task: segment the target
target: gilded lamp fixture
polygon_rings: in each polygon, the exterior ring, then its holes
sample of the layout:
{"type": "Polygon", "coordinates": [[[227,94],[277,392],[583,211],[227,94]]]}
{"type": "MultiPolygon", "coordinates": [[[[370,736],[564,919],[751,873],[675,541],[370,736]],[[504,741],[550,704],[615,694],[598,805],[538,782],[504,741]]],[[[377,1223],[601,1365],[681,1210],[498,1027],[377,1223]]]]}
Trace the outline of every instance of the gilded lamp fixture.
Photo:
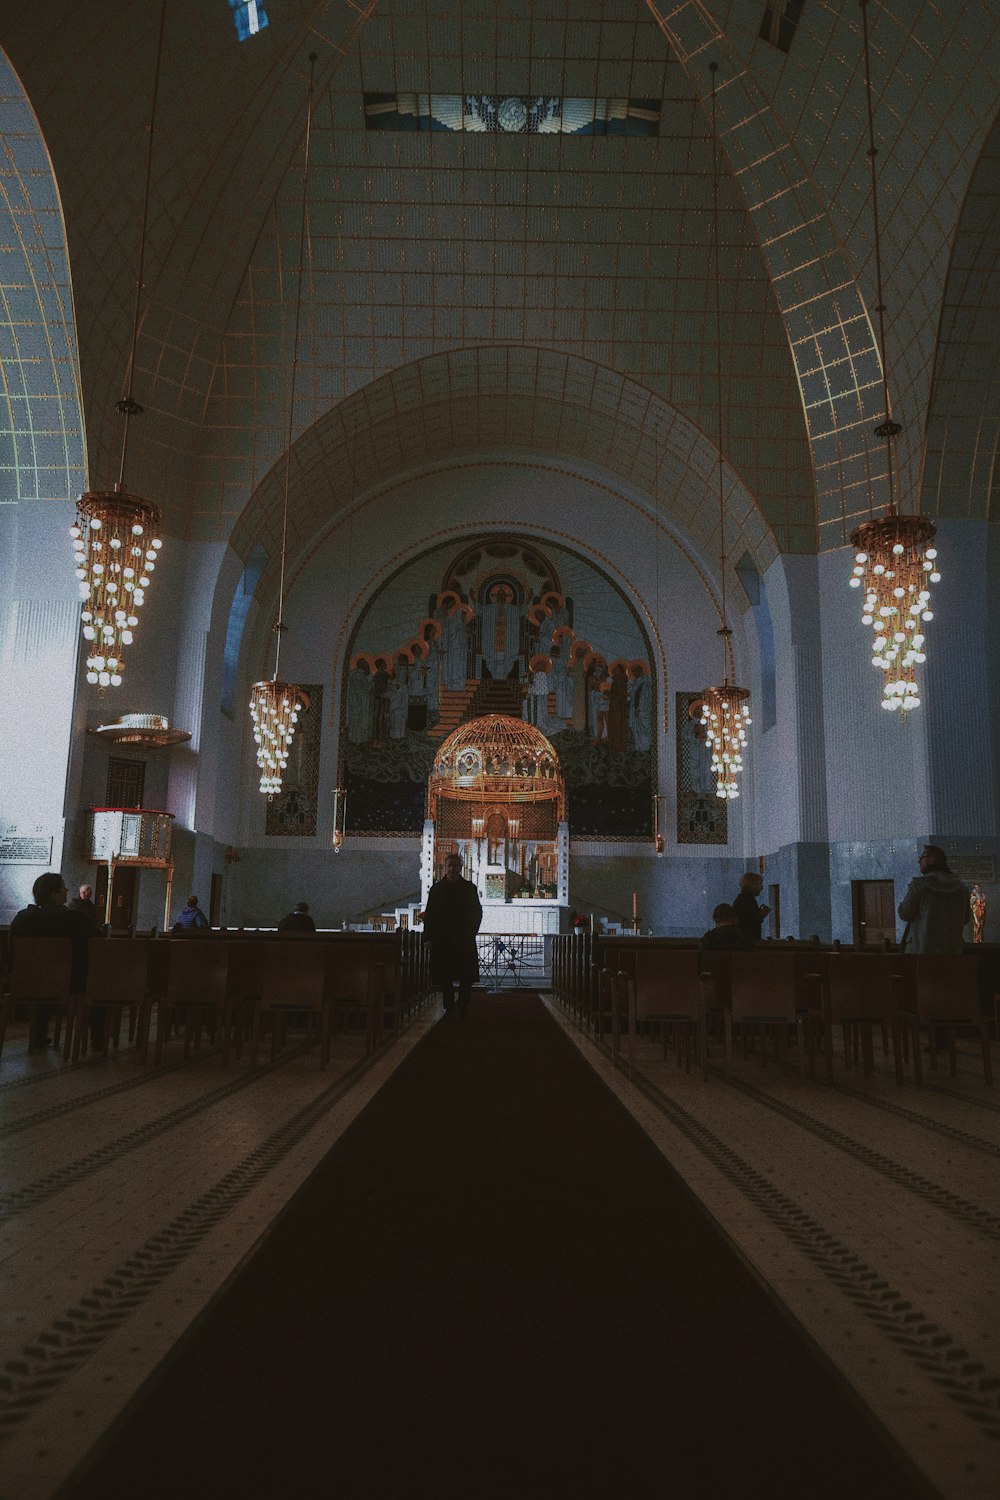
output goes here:
{"type": "Polygon", "coordinates": [[[721,685],[706,688],[702,694],[701,719],[712,755],[712,773],[716,781],[716,795],[723,801],[739,797],[739,776],[744,767],[743,755],[747,742],[747,729],[751,723],[749,690],[729,681],[733,671],[732,632],[728,625],[725,535],[725,501],[724,497],[721,311],[719,251],[719,187],[716,100],[716,76],[718,64],[714,61],[709,64],[712,76],[713,228],[715,307],[715,331],[718,397],[718,462],[721,604],[722,625],[718,632],[723,641],[723,679],[721,685]]]}
{"type": "Polygon", "coordinates": [[[122,683],[126,648],[130,646],[162,544],[160,510],[155,504],[129,492],[124,484],[130,419],[144,410],[132,393],[143,281],[155,121],[167,0],[162,2],[155,65],[130,351],[126,374],[126,390],[115,406],[124,420],[119,478],[112,490],[87,491],[78,499],[76,520],[70,529],[81,602],[82,634],[88,645],[86,680],[93,685],[118,687],[122,683]]]}
{"type": "Polygon", "coordinates": [[[260,791],[270,797],[281,791],[283,773],[287,765],[290,744],[294,736],[300,714],[306,705],[305,696],[299,687],[275,677],[253,685],[250,703],[254,739],[257,747],[257,760],[260,771],[260,791]]]}
{"type": "Polygon", "coordinates": [[[122,682],[125,648],[130,645],[162,545],[159,508],[140,498],[118,490],[110,492],[86,492],[77,502],[77,519],[71,528],[82,607],[81,616],[83,635],[88,644],[87,681],[92,684],[119,686],[122,682]]]}
{"type": "Polygon", "coordinates": [[[752,722],[750,715],[750,693],[748,689],[731,684],[726,674],[722,685],[703,690],[701,722],[706,731],[706,740],[712,752],[712,773],[716,780],[716,794],[721,799],[736,799],[739,795],[739,776],[743,769],[743,752],[747,742],[746,730],[752,722]]]}
{"type": "Polygon", "coordinates": [[[915,668],[925,661],[924,625],[934,618],[930,603],[930,585],[939,582],[934,524],[925,516],[901,514],[897,507],[893,442],[902,429],[890,411],[877,189],[877,180],[867,12],[868,0],[861,0],[875,260],[884,415],[874,434],[885,443],[888,501],[885,515],[861,523],[849,535],[856,554],[849,586],[865,591],[861,622],[872,630],[872,665],[884,673],[882,707],[891,712],[909,712],[920,704],[915,668]]]}
{"type": "Polygon", "coordinates": [[[279,583],[278,616],[275,626],[275,666],[273,679],[257,681],[251,689],[250,708],[257,763],[260,771],[260,792],[270,798],[281,791],[283,775],[300,713],[308,706],[308,697],[298,685],[281,680],[279,673],[281,637],[286,628],[283,618],[291,452],[306,237],[310,145],[316,53],[310,53],[304,149],[298,269],[285,453],[279,583]]]}

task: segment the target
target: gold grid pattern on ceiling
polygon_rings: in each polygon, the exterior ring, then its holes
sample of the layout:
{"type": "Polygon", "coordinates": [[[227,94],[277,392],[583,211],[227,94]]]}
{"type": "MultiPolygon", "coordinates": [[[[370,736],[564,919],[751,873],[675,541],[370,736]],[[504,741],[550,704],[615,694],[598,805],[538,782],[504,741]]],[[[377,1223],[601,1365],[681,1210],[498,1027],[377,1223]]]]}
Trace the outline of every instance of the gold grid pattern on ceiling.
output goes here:
{"type": "MultiPolygon", "coordinates": [[[[726,450],[786,549],[836,545],[861,509],[879,456],[869,454],[870,400],[878,370],[862,309],[873,296],[855,9],[833,0],[809,0],[787,56],[757,38],[757,7],[727,7],[721,44],[707,8],[694,0],[665,9],[629,0],[431,6],[419,0],[358,8],[341,0],[291,0],[265,36],[239,47],[228,17],[187,0],[171,9],[154,174],[149,289],[134,385],[148,412],[135,439],[133,484],[167,503],[169,529],[223,537],[281,451],[288,357],[298,146],[305,52],[318,46],[320,99],[311,200],[312,252],[297,429],[393,367],[469,344],[524,343],[597,361],[645,385],[711,432],[717,403],[708,311],[709,146],[701,100],[709,52],[736,82],[721,116],[738,177],[723,193],[726,450]],[[387,136],[363,129],[364,90],[470,90],[662,98],[659,139],[387,136]],[[767,275],[758,240],[775,269],[797,240],[789,274],[767,275]]],[[[973,3],[879,0],[873,34],[897,412],[904,424],[904,487],[913,490],[942,307],[959,348],[968,297],[981,311],[992,295],[950,259],[966,188],[991,126],[997,93],[999,12],[973,3]]],[[[143,133],[150,95],[141,63],[156,18],[140,6],[123,29],[118,8],[103,0],[70,14],[54,0],[12,17],[5,40],[49,140],[69,227],[93,472],[108,470],[130,306],[142,153],[122,152],[122,138],[143,133]]],[[[928,508],[963,514],[984,512],[990,463],[938,468],[928,508]]],[[[508,442],[528,439],[528,402],[509,416],[508,442]]],[[[419,434],[429,417],[410,405],[399,429],[419,434]]],[[[972,357],[944,384],[945,399],[972,375],[972,357]]],[[[989,409],[978,432],[981,453],[996,449],[989,409]]],[[[696,510],[702,455],[687,478],[696,510]]]]}

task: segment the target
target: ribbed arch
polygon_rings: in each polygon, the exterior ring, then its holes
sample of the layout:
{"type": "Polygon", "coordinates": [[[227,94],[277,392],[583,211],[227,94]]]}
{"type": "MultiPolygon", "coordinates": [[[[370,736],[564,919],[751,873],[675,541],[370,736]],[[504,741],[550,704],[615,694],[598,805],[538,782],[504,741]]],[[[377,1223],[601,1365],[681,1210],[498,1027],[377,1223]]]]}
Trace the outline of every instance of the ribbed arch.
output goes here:
{"type": "Polygon", "coordinates": [[[81,408],[78,351],[66,235],[57,187],[44,140],[29,101],[7,56],[0,50],[0,348],[0,501],[71,498],[85,488],[86,464],[81,408]]]}
{"type": "MultiPolygon", "coordinates": [[[[841,544],[850,527],[886,501],[884,449],[871,435],[882,411],[881,360],[855,261],[870,270],[871,230],[833,217],[828,173],[845,173],[845,159],[857,188],[846,197],[864,211],[869,203],[859,11],[817,1],[802,18],[793,48],[807,56],[835,54],[841,59],[842,89],[816,108],[817,118],[802,123],[802,146],[775,106],[781,90],[766,94],[761,82],[771,62],[754,53],[751,72],[749,42],[741,55],[702,0],[686,0],[668,7],[659,0],[646,2],[707,108],[711,93],[710,61],[719,63],[717,105],[721,144],[745,200],[783,317],[798,378],[813,460],[821,550],[841,544]],[[860,253],[852,260],[846,242],[848,234],[860,253]]],[[[938,308],[935,271],[943,278],[948,246],[944,229],[920,218],[925,194],[903,195],[894,227],[887,197],[886,240],[892,235],[897,283],[892,289],[895,376],[889,398],[898,406],[900,389],[907,395],[899,453],[908,509],[915,498],[933,355],[933,326],[938,308]],[[905,271],[911,241],[918,236],[922,277],[916,280],[905,271]]],[[[872,51],[881,76],[879,125],[894,136],[903,115],[912,124],[914,102],[923,96],[913,79],[944,65],[917,33],[912,7],[872,6],[872,51]]],[[[971,167],[942,151],[943,124],[933,120],[928,126],[919,169],[937,182],[971,167]]],[[[988,77],[964,91],[971,107],[989,95],[988,77]]],[[[878,158],[881,175],[893,160],[890,144],[878,158]]],[[[967,46],[951,55],[971,70],[967,46]]],[[[874,302],[874,283],[867,275],[868,292],[874,302]]]]}
{"type": "MultiPolygon", "coordinates": [[[[291,560],[306,554],[326,527],[366,495],[383,491],[395,481],[441,463],[458,463],[487,455],[499,465],[506,460],[608,476],[609,498],[617,488],[647,495],[662,520],[705,560],[719,557],[719,459],[714,443],[674,408],[637,383],[592,362],[555,352],[514,346],[491,346],[431,356],[376,380],[332,409],[297,440],[292,451],[288,551],[291,560]]],[[[733,560],[747,550],[762,573],[778,553],[774,535],[740,477],[723,464],[727,552],[733,560]]],[[[263,545],[272,560],[262,582],[265,594],[273,582],[283,503],[284,465],[279,462],[259,486],[234,529],[231,540],[236,554],[245,559],[255,545],[263,545]]]]}
{"type": "Polygon", "coordinates": [[[998,120],[982,155],[965,200],[952,252],[942,312],[928,426],[922,489],[925,509],[931,513],[997,519],[1000,514],[1000,339],[997,335],[1000,310],[1000,197],[995,189],[1000,177],[1000,124],[998,120]]]}

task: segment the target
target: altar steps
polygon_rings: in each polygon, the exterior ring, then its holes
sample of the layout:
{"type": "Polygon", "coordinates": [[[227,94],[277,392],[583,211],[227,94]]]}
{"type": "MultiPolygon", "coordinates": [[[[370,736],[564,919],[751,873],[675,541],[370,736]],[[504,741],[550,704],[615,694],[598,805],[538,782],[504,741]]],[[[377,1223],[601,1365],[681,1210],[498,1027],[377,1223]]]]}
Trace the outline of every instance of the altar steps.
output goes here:
{"type": "Polygon", "coordinates": [[[468,719],[491,714],[501,714],[521,719],[523,696],[520,682],[468,679],[465,689],[453,690],[442,687],[439,692],[439,720],[427,730],[429,738],[443,739],[468,719]]]}
{"type": "Polygon", "coordinates": [[[435,724],[427,729],[428,736],[435,739],[442,739],[458,727],[469,715],[468,710],[479,685],[477,679],[469,679],[464,689],[452,690],[442,686],[439,690],[439,718],[435,724]]]}

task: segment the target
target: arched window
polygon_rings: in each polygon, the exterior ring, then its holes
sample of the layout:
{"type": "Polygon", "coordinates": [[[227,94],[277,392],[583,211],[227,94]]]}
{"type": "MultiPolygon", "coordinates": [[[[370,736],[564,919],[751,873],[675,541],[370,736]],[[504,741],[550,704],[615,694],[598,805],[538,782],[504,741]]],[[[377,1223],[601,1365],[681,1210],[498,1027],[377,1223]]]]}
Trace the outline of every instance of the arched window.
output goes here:
{"type": "Polygon", "coordinates": [[[264,547],[257,545],[247,559],[233,598],[228,622],[224,652],[221,691],[221,711],[231,719],[234,715],[234,697],[239,657],[245,625],[256,587],[268,558],[264,547]]]}

